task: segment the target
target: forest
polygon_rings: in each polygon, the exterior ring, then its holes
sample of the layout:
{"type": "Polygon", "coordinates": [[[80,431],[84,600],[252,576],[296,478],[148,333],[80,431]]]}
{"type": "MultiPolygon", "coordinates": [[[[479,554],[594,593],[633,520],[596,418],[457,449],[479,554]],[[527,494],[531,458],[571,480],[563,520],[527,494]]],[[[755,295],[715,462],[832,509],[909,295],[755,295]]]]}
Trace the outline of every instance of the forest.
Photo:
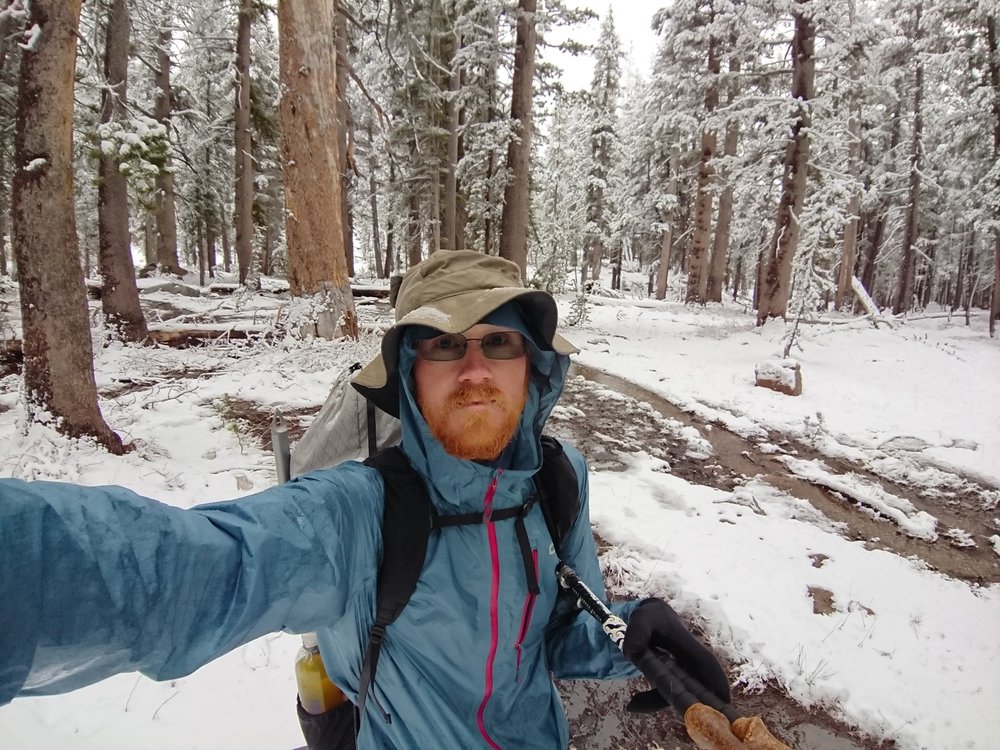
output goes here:
{"type": "Polygon", "coordinates": [[[22,356],[28,404],[62,418],[66,433],[94,435],[114,450],[121,447],[100,417],[93,381],[87,287],[101,298],[102,323],[126,341],[146,341],[150,334],[139,303],[136,275],[186,276],[204,287],[223,280],[258,289],[262,278],[286,278],[306,334],[356,335],[350,279],[391,277],[436,251],[469,248],[513,259],[533,286],[579,296],[633,294],[702,305],[737,299],[756,311],[757,324],[820,315],[904,315],[923,309],[987,310],[991,336],[1000,315],[1000,62],[997,3],[966,0],[674,0],[653,15],[658,50],[649,70],[627,65],[614,15],[629,12],[624,2],[602,17],[556,0],[276,0],[9,0],[0,19],[0,283],[20,287],[22,341],[7,333],[3,356],[22,356]],[[568,54],[592,57],[595,71],[588,91],[565,90],[557,60],[568,54]],[[574,29],[599,19],[600,35],[593,47],[574,42],[574,29]],[[623,289],[622,270],[648,281],[623,289]]]}

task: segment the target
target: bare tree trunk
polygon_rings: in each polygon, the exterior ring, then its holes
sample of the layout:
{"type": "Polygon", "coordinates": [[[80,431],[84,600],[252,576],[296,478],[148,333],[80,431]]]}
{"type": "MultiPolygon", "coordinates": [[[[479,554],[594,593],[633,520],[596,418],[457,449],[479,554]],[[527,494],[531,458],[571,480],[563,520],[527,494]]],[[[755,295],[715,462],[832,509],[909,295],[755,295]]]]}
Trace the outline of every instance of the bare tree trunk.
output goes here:
{"type": "Polygon", "coordinates": [[[15,139],[15,170],[12,187],[12,242],[18,268],[23,331],[24,375],[27,406],[32,419],[43,418],[45,412],[56,418],[59,431],[70,436],[92,436],[112,452],[122,453],[121,439],[105,423],[98,404],[87,303],[79,257],[75,223],[73,185],[73,113],[75,60],[81,0],[32,0],[25,27],[39,26],[43,41],[34,49],[25,49],[22,57],[15,139]]]}
{"type": "MultiPolygon", "coordinates": [[[[393,271],[397,266],[396,258],[394,213],[391,209],[388,213],[386,227],[385,278],[391,278],[393,271]]],[[[390,194],[395,193],[397,186],[395,164],[390,156],[389,163],[389,186],[390,194]]]]}
{"type": "Polygon", "coordinates": [[[337,111],[336,48],[329,43],[338,3],[325,0],[279,0],[278,11],[280,74],[283,90],[279,107],[282,141],[289,279],[292,295],[317,295],[327,321],[317,335],[332,337],[336,323],[347,336],[357,336],[357,323],[346,264],[342,207],[338,141],[340,122],[337,111]]]}
{"type": "Polygon", "coordinates": [[[411,189],[408,202],[407,247],[407,254],[408,264],[410,268],[420,263],[422,259],[422,248],[420,228],[420,203],[418,194],[411,189]]]}
{"type": "Polygon", "coordinates": [[[239,282],[244,285],[251,277],[254,229],[253,222],[254,178],[252,151],[251,112],[251,79],[250,74],[251,58],[250,43],[252,19],[254,11],[254,0],[240,0],[236,44],[235,99],[234,120],[235,200],[234,205],[235,245],[239,274],[239,282]]]}
{"type": "MultiPolygon", "coordinates": [[[[687,264],[688,277],[685,303],[705,304],[707,296],[709,248],[713,207],[713,197],[711,186],[714,176],[714,161],[718,138],[714,130],[704,128],[701,135],[701,149],[698,173],[695,215],[695,227],[687,264]]],[[[718,78],[720,71],[720,62],[717,55],[717,42],[710,38],[707,57],[710,82],[705,99],[706,114],[711,114],[717,108],[719,99],[718,78]]]]}
{"type": "MultiPolygon", "coordinates": [[[[706,296],[708,301],[721,302],[725,281],[725,274],[728,261],[734,198],[734,191],[732,181],[728,179],[720,198],[708,277],[706,296]]],[[[739,135],[739,127],[737,121],[729,121],[727,125],[724,148],[725,157],[732,157],[736,155],[739,135]]]]}
{"type": "MultiPolygon", "coordinates": [[[[892,311],[894,315],[898,315],[910,309],[915,269],[916,243],[918,239],[918,229],[922,160],[922,136],[923,62],[917,57],[914,90],[914,122],[911,140],[908,203],[903,236],[901,259],[892,311]]],[[[920,20],[922,7],[919,3],[916,8],[916,27],[914,36],[915,42],[921,38],[920,20]]]]}
{"type": "MultiPolygon", "coordinates": [[[[7,230],[6,213],[6,207],[0,204],[0,276],[6,276],[8,272],[6,234],[7,230]]],[[[3,161],[2,156],[0,156],[0,165],[3,161]]],[[[3,174],[3,170],[0,166],[0,174],[3,174]]]]}
{"type": "Polygon", "coordinates": [[[620,238],[616,238],[612,243],[610,263],[611,269],[611,288],[616,291],[621,289],[621,276],[624,251],[623,242],[620,238]]]}
{"type": "Polygon", "coordinates": [[[995,231],[994,245],[995,243],[994,262],[995,267],[989,327],[990,336],[994,338],[996,331],[996,323],[1000,318],[1000,232],[995,231]]]}
{"type": "MultiPolygon", "coordinates": [[[[1000,46],[998,26],[998,20],[996,16],[987,14],[986,18],[987,26],[987,40],[989,52],[989,69],[991,85],[993,90],[992,109],[994,120],[993,144],[994,160],[1000,162],[1000,46]]],[[[995,336],[997,322],[1000,318],[1000,229],[994,228],[994,241],[995,269],[991,303],[989,327],[990,337],[995,336]]],[[[994,188],[1000,191],[1000,184],[994,188]]]]}
{"type": "Polygon", "coordinates": [[[460,86],[460,73],[452,54],[452,68],[449,80],[449,96],[447,102],[447,126],[448,136],[444,186],[443,224],[441,238],[441,248],[451,250],[464,249],[457,242],[458,188],[457,169],[459,157],[459,108],[457,96],[460,86]]]}
{"type": "Polygon", "coordinates": [[[665,217],[663,219],[665,226],[661,234],[661,243],[659,264],[657,270],[655,292],[655,298],[659,300],[665,299],[668,286],[668,276],[673,240],[673,231],[672,223],[665,217]]]}
{"type": "MultiPolygon", "coordinates": [[[[202,273],[207,272],[209,278],[213,278],[216,264],[216,223],[221,217],[216,217],[215,208],[206,191],[202,190],[199,196],[199,204],[198,211],[201,218],[204,245],[202,251],[204,264],[201,268],[202,273]]],[[[211,76],[206,76],[204,98],[206,109],[205,115],[208,121],[212,121],[214,117],[212,81],[211,76]]],[[[214,147],[210,142],[205,149],[204,158],[204,172],[207,179],[213,167],[214,147]]],[[[212,64],[212,50],[210,46],[207,51],[209,56],[209,63],[212,64]]]]}
{"type": "MultiPolygon", "coordinates": [[[[12,133],[5,128],[0,130],[0,276],[5,276],[14,268],[7,266],[7,214],[11,176],[8,170],[7,154],[11,151],[10,137],[12,133]]],[[[11,80],[7,62],[10,58],[7,53],[7,42],[0,44],[0,80],[5,84],[9,84],[13,91],[18,82],[11,80]]],[[[0,18],[0,40],[10,39],[11,28],[15,23],[14,17],[10,14],[2,14],[0,18]]]]}
{"type": "MultiPolygon", "coordinates": [[[[173,176],[166,168],[158,174],[156,181],[155,206],[156,228],[156,251],[157,263],[163,270],[180,275],[181,271],[178,257],[174,187],[173,176]]],[[[169,46],[172,38],[171,19],[165,14],[161,21],[157,49],[157,66],[155,78],[156,95],[154,105],[154,118],[169,131],[171,122],[172,106],[169,46]]],[[[169,158],[165,166],[170,167],[169,158]]]]}
{"type": "MultiPolygon", "coordinates": [[[[671,260],[674,233],[673,229],[676,222],[676,207],[669,210],[663,209],[661,219],[665,227],[661,236],[660,261],[657,273],[656,288],[656,299],[662,300],[666,297],[669,268],[671,260]]],[[[669,169],[669,177],[667,189],[668,196],[674,198],[673,203],[676,203],[678,192],[678,184],[677,177],[680,166],[680,147],[677,141],[679,136],[676,131],[672,135],[673,140],[670,146],[669,169]]]]}
{"type": "MultiPolygon", "coordinates": [[[[721,302],[725,283],[725,274],[728,262],[734,198],[734,192],[731,176],[727,175],[724,188],[720,197],[718,214],[709,267],[706,295],[708,301],[721,302]]],[[[739,122],[731,118],[727,123],[724,144],[724,156],[733,158],[737,152],[739,133],[739,122]]],[[[730,58],[728,67],[733,79],[738,79],[741,68],[741,63],[738,57],[734,56],[730,58]]],[[[727,102],[731,104],[737,95],[735,83],[730,83],[728,89],[727,102]]]]}
{"type": "Polygon", "coordinates": [[[815,30],[811,17],[801,10],[808,5],[807,0],[796,0],[797,9],[793,12],[795,29],[792,44],[792,98],[799,103],[799,111],[786,152],[782,189],[774,230],[764,270],[756,324],[761,326],[770,317],[785,317],[789,297],[792,263],[797,248],[800,228],[798,223],[806,193],[809,150],[809,128],[811,124],[810,104],[813,94],[815,67],[815,30]]]}
{"type": "MultiPolygon", "coordinates": [[[[11,134],[4,128],[0,132],[0,276],[6,276],[10,271],[7,258],[7,223],[9,191],[11,176],[8,171],[9,164],[6,156],[10,148],[9,138],[11,134]]],[[[8,68],[7,42],[0,43],[0,82],[9,83],[8,68]]],[[[0,16],[0,40],[9,40],[13,18],[9,15],[0,16]]]]}
{"type": "Polygon", "coordinates": [[[231,272],[232,262],[232,246],[228,227],[229,223],[223,206],[221,204],[217,206],[223,251],[223,270],[228,273],[231,272]]]}
{"type": "MultiPolygon", "coordinates": [[[[844,230],[843,247],[834,306],[836,310],[842,310],[850,307],[853,296],[853,281],[857,255],[861,202],[860,189],[855,189],[850,196],[847,207],[847,220],[844,230]]],[[[848,175],[856,185],[860,174],[861,162],[860,93],[860,63],[857,55],[852,53],[851,70],[851,82],[848,123],[848,175]]],[[[850,7],[852,22],[854,19],[854,4],[852,0],[850,7]]]]}
{"type": "Polygon", "coordinates": [[[432,254],[442,249],[441,236],[441,206],[440,197],[441,193],[440,174],[438,169],[434,168],[428,179],[430,190],[431,239],[430,252],[432,254]]]}
{"type": "Polygon", "coordinates": [[[535,15],[537,4],[536,0],[519,0],[511,104],[511,118],[520,124],[516,130],[516,137],[508,144],[507,163],[509,178],[505,191],[501,223],[500,256],[519,264],[523,278],[526,273],[527,251],[527,239],[529,220],[529,172],[533,131],[532,112],[536,41],[535,15]]]}
{"type": "Polygon", "coordinates": [[[353,225],[353,208],[351,202],[351,189],[354,171],[353,159],[354,133],[354,124],[347,95],[348,73],[348,28],[344,13],[336,12],[334,33],[337,49],[337,86],[338,104],[337,111],[340,122],[338,143],[341,172],[341,200],[342,222],[344,230],[344,251],[348,277],[355,277],[355,255],[353,225]]]}
{"type": "Polygon", "coordinates": [[[370,151],[368,162],[368,182],[372,227],[372,242],[376,274],[377,278],[388,278],[387,268],[383,265],[378,204],[378,195],[376,177],[376,162],[374,144],[373,124],[370,117],[366,124],[367,138],[370,151]]]}
{"type": "MultiPolygon", "coordinates": [[[[101,153],[98,169],[99,266],[103,284],[101,303],[106,320],[128,341],[143,341],[147,336],[147,326],[140,306],[131,249],[126,179],[119,170],[116,155],[101,153]]],[[[101,123],[109,123],[126,118],[127,71],[130,27],[126,0],[112,0],[109,10],[103,63],[106,84],[101,93],[101,123]]]]}
{"type": "Polygon", "coordinates": [[[702,304],[706,302],[707,281],[706,264],[708,257],[713,205],[713,199],[710,187],[713,175],[713,168],[711,162],[714,157],[716,145],[715,132],[704,130],[701,137],[701,155],[698,172],[696,205],[695,212],[695,228],[687,261],[687,286],[685,302],[702,304]]]}

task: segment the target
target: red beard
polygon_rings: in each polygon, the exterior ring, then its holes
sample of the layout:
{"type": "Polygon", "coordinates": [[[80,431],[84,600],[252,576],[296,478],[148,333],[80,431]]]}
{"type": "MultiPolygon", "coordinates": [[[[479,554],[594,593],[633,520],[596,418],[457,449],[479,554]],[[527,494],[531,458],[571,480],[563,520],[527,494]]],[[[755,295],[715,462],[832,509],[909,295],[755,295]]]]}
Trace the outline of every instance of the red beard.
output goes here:
{"type": "Polygon", "coordinates": [[[527,386],[518,402],[514,403],[493,385],[464,383],[451,394],[443,407],[433,407],[422,402],[418,404],[431,432],[449,454],[461,459],[472,460],[492,460],[497,458],[515,434],[526,401],[527,386]],[[493,402],[501,409],[499,414],[493,410],[471,410],[456,414],[462,407],[475,402],[493,402]]]}

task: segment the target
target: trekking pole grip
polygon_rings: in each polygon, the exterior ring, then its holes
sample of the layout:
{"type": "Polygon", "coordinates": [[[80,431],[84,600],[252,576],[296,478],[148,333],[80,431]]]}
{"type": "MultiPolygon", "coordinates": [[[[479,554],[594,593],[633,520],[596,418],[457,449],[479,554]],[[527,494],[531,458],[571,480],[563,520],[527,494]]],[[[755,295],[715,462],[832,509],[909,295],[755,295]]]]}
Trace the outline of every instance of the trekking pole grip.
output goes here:
{"type": "MultiPolygon", "coordinates": [[[[740,716],[734,707],[722,700],[683,669],[669,652],[661,649],[646,649],[640,655],[627,657],[650,681],[683,719],[689,735],[698,747],[704,750],[792,750],[772,737],[757,717],[754,721],[774,744],[764,744],[761,737],[751,744],[745,744],[741,739],[750,740],[745,733],[734,734],[732,726],[745,727],[748,720],[740,716]]],[[[557,578],[562,586],[577,596],[579,606],[600,622],[604,631],[615,645],[622,651],[627,624],[611,611],[582,581],[573,569],[561,562],[556,567],[557,578]]]]}

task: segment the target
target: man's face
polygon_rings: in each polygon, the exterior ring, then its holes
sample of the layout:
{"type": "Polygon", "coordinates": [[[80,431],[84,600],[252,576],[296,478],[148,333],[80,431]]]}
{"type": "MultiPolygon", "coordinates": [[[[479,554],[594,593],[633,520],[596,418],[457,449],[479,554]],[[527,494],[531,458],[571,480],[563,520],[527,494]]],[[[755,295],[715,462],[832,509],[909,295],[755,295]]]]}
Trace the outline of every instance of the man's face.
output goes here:
{"type": "Polygon", "coordinates": [[[498,457],[515,433],[526,401],[529,370],[529,360],[525,349],[520,348],[521,334],[488,324],[477,324],[461,334],[469,341],[463,357],[441,361],[442,357],[461,354],[462,338],[443,336],[418,342],[417,355],[413,371],[418,406],[433,435],[440,441],[448,453],[458,458],[472,460],[492,460],[498,457]],[[482,344],[487,346],[487,352],[512,358],[490,358],[484,354],[482,344]]]}

